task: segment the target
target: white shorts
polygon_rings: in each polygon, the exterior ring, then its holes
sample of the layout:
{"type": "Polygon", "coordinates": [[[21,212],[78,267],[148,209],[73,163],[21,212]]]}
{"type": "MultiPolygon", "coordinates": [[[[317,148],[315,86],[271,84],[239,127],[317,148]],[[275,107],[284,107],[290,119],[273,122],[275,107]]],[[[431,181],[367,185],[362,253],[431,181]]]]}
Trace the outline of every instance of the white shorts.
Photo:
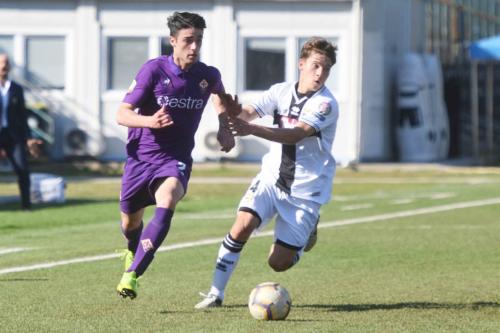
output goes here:
{"type": "Polygon", "coordinates": [[[274,233],[275,242],[288,248],[297,250],[301,250],[306,244],[312,231],[315,226],[319,216],[319,212],[321,204],[308,200],[293,197],[284,192],[272,183],[267,182],[257,176],[253,179],[252,183],[243,197],[240,202],[238,210],[250,212],[260,218],[261,222],[259,226],[259,230],[265,227],[275,215],[276,219],[274,233]]]}

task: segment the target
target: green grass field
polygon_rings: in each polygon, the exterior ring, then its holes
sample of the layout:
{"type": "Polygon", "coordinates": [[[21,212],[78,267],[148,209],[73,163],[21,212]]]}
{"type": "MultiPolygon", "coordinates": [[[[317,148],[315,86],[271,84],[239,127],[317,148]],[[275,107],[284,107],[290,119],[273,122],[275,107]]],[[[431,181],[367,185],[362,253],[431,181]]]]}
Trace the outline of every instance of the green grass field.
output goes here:
{"type": "MultiPolygon", "coordinates": [[[[265,264],[272,237],[256,237],[248,243],[226,292],[225,307],[197,313],[192,307],[199,301],[198,292],[209,288],[219,243],[232,224],[237,203],[256,171],[256,167],[234,168],[227,166],[195,169],[188,194],[178,207],[165,246],[185,244],[184,248],[160,251],[141,281],[138,298],[132,301],[120,299],[114,291],[122,272],[122,263],[114,252],[124,247],[118,220],[119,179],[113,178],[94,180],[68,180],[66,204],[38,206],[31,212],[22,212],[13,204],[0,205],[0,332],[357,332],[500,332],[500,169],[436,168],[406,170],[362,167],[358,172],[340,170],[336,179],[333,201],[323,207],[318,244],[297,266],[284,273],[275,273],[265,264]],[[255,285],[265,281],[280,281],[289,291],[294,302],[289,317],[282,322],[260,322],[251,318],[246,306],[248,294],[255,285]],[[218,239],[207,245],[186,244],[212,238],[218,239]],[[219,184],[216,178],[225,175],[235,177],[219,184]],[[43,263],[53,267],[39,268],[43,263]]],[[[5,182],[0,184],[0,196],[17,194],[16,184],[5,182]]]]}

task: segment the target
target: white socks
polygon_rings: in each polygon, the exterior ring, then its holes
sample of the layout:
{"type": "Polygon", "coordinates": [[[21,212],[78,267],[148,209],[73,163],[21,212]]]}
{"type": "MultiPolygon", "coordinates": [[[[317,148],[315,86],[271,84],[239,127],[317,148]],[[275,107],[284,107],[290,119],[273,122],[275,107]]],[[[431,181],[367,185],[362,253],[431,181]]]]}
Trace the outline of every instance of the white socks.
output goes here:
{"type": "Polygon", "coordinates": [[[215,295],[223,301],[224,295],[224,291],[231,276],[239,260],[242,249],[245,243],[234,240],[228,233],[222,243],[219,249],[212,285],[209,293],[215,295]]]}

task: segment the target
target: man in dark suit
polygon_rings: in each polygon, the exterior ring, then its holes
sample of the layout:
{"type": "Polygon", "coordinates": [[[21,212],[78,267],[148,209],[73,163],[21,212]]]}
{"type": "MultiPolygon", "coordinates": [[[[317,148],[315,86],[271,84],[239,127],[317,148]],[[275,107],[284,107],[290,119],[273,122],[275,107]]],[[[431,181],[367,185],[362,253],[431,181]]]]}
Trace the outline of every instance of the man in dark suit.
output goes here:
{"type": "Polygon", "coordinates": [[[42,142],[36,139],[32,139],[27,121],[27,112],[25,104],[23,88],[14,81],[9,80],[8,76],[10,68],[9,59],[7,54],[0,54],[0,150],[10,161],[18,177],[18,181],[21,195],[21,204],[23,209],[28,210],[31,208],[30,192],[30,175],[26,151],[26,147],[33,156],[38,156],[39,151],[38,147],[42,142]]]}

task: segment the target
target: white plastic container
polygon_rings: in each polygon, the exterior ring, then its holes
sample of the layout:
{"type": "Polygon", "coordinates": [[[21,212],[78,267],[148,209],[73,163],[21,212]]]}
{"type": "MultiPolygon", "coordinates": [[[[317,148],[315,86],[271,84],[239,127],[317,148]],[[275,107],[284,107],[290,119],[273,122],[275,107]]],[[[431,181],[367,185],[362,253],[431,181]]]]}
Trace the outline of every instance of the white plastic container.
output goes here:
{"type": "Polygon", "coordinates": [[[32,203],[65,203],[65,192],[66,184],[64,178],[59,176],[50,174],[42,173],[32,173],[30,176],[31,181],[31,185],[30,189],[31,199],[32,203]]]}
{"type": "Polygon", "coordinates": [[[408,53],[402,59],[398,71],[398,97],[397,101],[398,123],[396,129],[400,160],[404,162],[430,162],[438,159],[439,144],[436,123],[436,116],[431,105],[431,101],[427,71],[421,55],[414,53],[408,53]]]}

